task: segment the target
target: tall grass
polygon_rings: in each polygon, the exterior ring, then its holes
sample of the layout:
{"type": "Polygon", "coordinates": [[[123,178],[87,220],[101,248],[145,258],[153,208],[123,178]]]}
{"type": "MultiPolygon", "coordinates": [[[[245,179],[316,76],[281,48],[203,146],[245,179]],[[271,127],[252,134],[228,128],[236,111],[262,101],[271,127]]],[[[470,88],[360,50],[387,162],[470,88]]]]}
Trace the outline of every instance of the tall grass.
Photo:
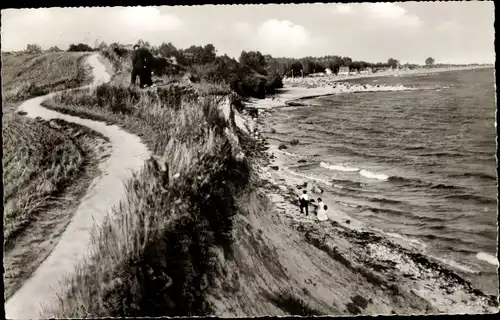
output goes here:
{"type": "MultiPolygon", "coordinates": [[[[2,122],[3,144],[4,218],[4,242],[7,246],[37,215],[57,201],[57,196],[77,174],[84,161],[82,151],[71,138],[42,122],[24,118],[14,113],[9,107],[3,109],[4,117],[2,122]]],[[[2,79],[3,101],[8,105],[14,106],[23,100],[53,91],[82,85],[89,80],[87,71],[84,65],[85,54],[46,53],[44,54],[2,54],[2,79]]]]}
{"type": "Polygon", "coordinates": [[[230,252],[232,217],[238,210],[234,198],[250,186],[253,177],[249,160],[235,160],[233,146],[224,133],[228,125],[218,109],[219,97],[205,93],[191,86],[173,85],[149,92],[140,92],[116,86],[104,85],[94,90],[86,90],[58,95],[50,102],[51,108],[86,116],[92,115],[122,125],[127,129],[141,135],[155,155],[154,159],[149,160],[140,174],[135,175],[127,184],[127,196],[100,230],[95,231],[91,258],[67,281],[70,289],[57,306],[47,311],[46,316],[69,317],[202,315],[210,313],[210,307],[204,299],[216,262],[215,251],[230,252]]]}
{"type": "Polygon", "coordinates": [[[25,118],[15,114],[5,114],[3,121],[3,148],[4,154],[3,163],[4,201],[4,243],[8,244],[25,227],[36,218],[36,215],[57,201],[57,195],[77,174],[84,161],[83,155],[79,147],[63,133],[51,128],[45,123],[25,118]]]}

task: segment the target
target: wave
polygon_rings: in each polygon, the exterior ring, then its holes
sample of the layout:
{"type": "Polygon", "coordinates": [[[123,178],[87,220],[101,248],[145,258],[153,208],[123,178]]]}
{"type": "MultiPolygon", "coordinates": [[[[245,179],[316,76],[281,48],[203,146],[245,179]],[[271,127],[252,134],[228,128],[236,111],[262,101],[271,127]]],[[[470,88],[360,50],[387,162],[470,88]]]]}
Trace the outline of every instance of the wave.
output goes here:
{"type": "Polygon", "coordinates": [[[428,157],[444,157],[448,156],[453,157],[464,157],[468,155],[466,155],[461,153],[453,152],[431,152],[429,153],[425,153],[417,154],[417,156],[428,157]]]}
{"type": "Polygon", "coordinates": [[[426,148],[422,146],[413,146],[411,147],[404,147],[403,150],[422,150],[426,148]]]}
{"type": "Polygon", "coordinates": [[[334,184],[329,181],[306,174],[296,172],[286,167],[282,169],[293,175],[303,178],[315,181],[329,186],[334,186],[332,185],[334,184]]]}
{"type": "Polygon", "coordinates": [[[425,224],[429,222],[443,223],[442,222],[446,220],[436,217],[422,216],[416,215],[410,212],[385,208],[378,208],[367,206],[360,206],[358,207],[362,210],[367,210],[372,212],[376,214],[386,214],[401,217],[407,217],[421,222],[421,224],[425,224]]]}
{"type": "Polygon", "coordinates": [[[342,186],[358,188],[362,188],[362,187],[366,186],[366,184],[359,182],[348,180],[338,179],[334,179],[333,178],[332,183],[337,184],[342,184],[342,186]]]}
{"type": "Polygon", "coordinates": [[[432,189],[446,189],[451,190],[449,189],[457,190],[461,190],[464,188],[452,185],[440,184],[435,184],[429,187],[432,189]]]}
{"type": "Polygon", "coordinates": [[[388,236],[402,240],[410,244],[417,245],[423,249],[425,249],[427,246],[428,245],[420,240],[414,238],[410,238],[397,233],[384,232],[388,236]]]}
{"type": "Polygon", "coordinates": [[[356,172],[360,170],[359,168],[354,167],[350,167],[340,164],[329,164],[325,162],[321,162],[320,165],[322,167],[331,170],[349,172],[356,172]]]}
{"type": "Polygon", "coordinates": [[[453,195],[448,195],[444,197],[447,199],[451,199],[451,200],[455,199],[460,200],[471,200],[477,202],[481,204],[493,204],[497,202],[497,200],[477,195],[467,194],[458,194],[453,195]]]}
{"type": "Polygon", "coordinates": [[[365,177],[367,178],[374,179],[378,180],[385,181],[389,180],[390,176],[380,173],[376,173],[369,171],[365,169],[363,169],[359,171],[359,173],[360,175],[365,177]]]}
{"type": "MultiPolygon", "coordinates": [[[[355,167],[351,167],[341,164],[331,164],[324,162],[320,162],[320,166],[329,170],[335,171],[352,172],[358,172],[362,176],[366,178],[405,184],[406,185],[416,186],[423,187],[429,187],[434,185],[428,182],[423,181],[418,179],[412,179],[396,176],[392,176],[382,173],[378,173],[374,172],[364,169],[355,167]]],[[[443,184],[440,184],[433,186],[437,189],[441,188],[448,189],[453,189],[459,187],[445,185],[443,184]]],[[[344,180],[338,180],[341,182],[344,180]]]]}
{"type": "Polygon", "coordinates": [[[499,265],[499,261],[498,258],[490,254],[483,252],[478,252],[476,256],[477,259],[480,260],[484,261],[492,265],[498,266],[499,265]]]}
{"type": "Polygon", "coordinates": [[[449,259],[445,259],[440,257],[433,256],[431,257],[439,261],[441,261],[440,262],[460,271],[472,274],[476,274],[479,273],[479,272],[463,264],[461,264],[453,260],[449,259]]]}
{"type": "Polygon", "coordinates": [[[453,174],[447,175],[450,177],[466,177],[464,178],[475,177],[480,178],[488,180],[497,180],[497,177],[489,175],[490,174],[480,173],[471,173],[465,172],[467,173],[453,174]]]}
{"type": "Polygon", "coordinates": [[[338,201],[338,205],[339,204],[345,207],[354,208],[358,208],[362,206],[355,204],[346,202],[338,201]]]}
{"type": "Polygon", "coordinates": [[[403,203],[402,201],[390,199],[385,198],[381,198],[369,197],[368,200],[376,202],[392,204],[398,204],[403,203]]]}

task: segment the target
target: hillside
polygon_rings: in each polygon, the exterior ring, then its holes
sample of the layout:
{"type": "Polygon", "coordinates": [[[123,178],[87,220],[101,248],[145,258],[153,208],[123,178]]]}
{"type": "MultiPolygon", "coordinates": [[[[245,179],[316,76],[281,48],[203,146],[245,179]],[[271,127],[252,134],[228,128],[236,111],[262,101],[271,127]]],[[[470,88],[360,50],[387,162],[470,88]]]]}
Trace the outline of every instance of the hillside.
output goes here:
{"type": "Polygon", "coordinates": [[[4,213],[4,295],[7,299],[31,274],[53,249],[64,229],[70,220],[81,198],[94,177],[100,173],[97,166],[100,158],[106,156],[109,145],[105,138],[84,127],[69,123],[25,118],[24,113],[16,114],[15,109],[23,100],[52,91],[79,86],[89,82],[88,68],[84,63],[85,54],[49,53],[41,55],[23,54],[2,54],[2,71],[3,97],[2,106],[4,213]]]}
{"type": "MultiPolygon", "coordinates": [[[[118,80],[91,88],[56,94],[42,103],[46,108],[62,113],[112,124],[140,137],[152,154],[140,172],[128,179],[125,188],[126,196],[93,235],[90,255],[67,280],[58,300],[45,310],[44,317],[113,317],[218,315],[223,316],[389,314],[482,313],[497,310],[496,300],[474,289],[457,275],[444,269],[439,265],[365,230],[357,230],[334,221],[325,224],[297,214],[296,193],[304,187],[313,192],[315,185],[298,180],[287,185],[283,181],[292,181],[270,166],[280,165],[279,150],[270,149],[265,140],[252,138],[246,125],[253,125],[241,104],[241,97],[226,83],[214,83],[205,78],[195,83],[188,78],[165,76],[157,88],[137,90],[118,80]]],[[[121,76],[124,80],[128,70],[110,60],[121,76]]]]}

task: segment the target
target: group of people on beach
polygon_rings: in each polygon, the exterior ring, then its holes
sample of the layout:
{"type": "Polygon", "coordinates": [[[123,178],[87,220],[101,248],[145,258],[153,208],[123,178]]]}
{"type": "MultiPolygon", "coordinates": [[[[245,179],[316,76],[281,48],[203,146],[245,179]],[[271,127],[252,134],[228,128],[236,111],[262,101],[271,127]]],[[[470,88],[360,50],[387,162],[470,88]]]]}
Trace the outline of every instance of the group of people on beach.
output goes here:
{"type": "MultiPolygon", "coordinates": [[[[302,195],[300,195],[299,200],[299,205],[301,214],[305,213],[307,217],[309,214],[309,205],[311,201],[310,200],[306,190],[304,190],[302,195]]],[[[316,211],[316,215],[319,221],[324,221],[328,220],[328,216],[327,216],[326,212],[328,208],[323,202],[321,198],[316,199],[318,202],[316,211]]]]}
{"type": "Polygon", "coordinates": [[[151,76],[152,70],[151,61],[152,63],[152,55],[146,48],[142,48],[137,44],[133,46],[134,51],[132,53],[132,65],[131,82],[131,86],[135,86],[138,78],[139,78],[139,82],[140,88],[144,88],[154,86],[151,76]]]}

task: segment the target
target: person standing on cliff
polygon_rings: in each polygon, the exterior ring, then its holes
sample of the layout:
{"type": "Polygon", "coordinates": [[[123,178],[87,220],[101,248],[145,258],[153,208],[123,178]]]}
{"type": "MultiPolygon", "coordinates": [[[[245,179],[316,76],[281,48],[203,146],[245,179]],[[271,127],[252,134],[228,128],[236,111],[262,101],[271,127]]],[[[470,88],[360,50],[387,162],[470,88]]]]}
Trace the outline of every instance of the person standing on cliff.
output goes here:
{"type": "Polygon", "coordinates": [[[142,75],[144,71],[143,69],[144,69],[142,53],[138,44],[137,44],[133,47],[134,51],[132,53],[132,65],[131,82],[131,86],[135,86],[138,76],[140,80],[140,84],[141,88],[143,84],[143,77],[142,75]]]}
{"type": "Polygon", "coordinates": [[[301,213],[303,213],[305,208],[306,217],[307,215],[308,217],[308,212],[309,198],[306,190],[304,190],[302,195],[299,197],[300,209],[301,213]]]}
{"type": "Polygon", "coordinates": [[[142,79],[141,83],[141,87],[146,87],[153,86],[152,77],[151,78],[153,57],[152,54],[147,49],[143,48],[142,50],[141,48],[142,54],[143,63],[143,68],[141,73],[142,79]]]}

